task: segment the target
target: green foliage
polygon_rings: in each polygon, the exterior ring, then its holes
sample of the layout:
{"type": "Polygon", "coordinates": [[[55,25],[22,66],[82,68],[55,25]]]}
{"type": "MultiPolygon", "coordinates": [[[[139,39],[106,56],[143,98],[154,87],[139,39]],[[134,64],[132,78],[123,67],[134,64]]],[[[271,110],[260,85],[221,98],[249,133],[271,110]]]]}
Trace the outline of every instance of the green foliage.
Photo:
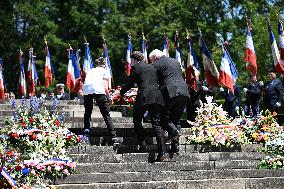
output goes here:
{"type": "Polygon", "coordinates": [[[81,49],[84,56],[84,35],[90,44],[91,52],[94,59],[102,54],[102,36],[104,36],[107,42],[114,79],[116,85],[124,83],[125,79],[124,68],[127,44],[127,35],[132,34],[134,50],[141,50],[142,30],[148,40],[149,47],[148,52],[156,48],[161,49],[163,41],[163,33],[167,34],[171,41],[170,56],[174,56],[175,51],[173,43],[175,31],[178,31],[180,35],[183,58],[186,62],[187,48],[185,37],[187,28],[194,42],[194,48],[201,64],[201,57],[198,45],[198,29],[199,27],[218,67],[221,59],[221,43],[226,40],[230,42],[228,49],[240,73],[240,85],[245,84],[247,80],[247,74],[243,60],[246,27],[245,14],[252,18],[252,33],[258,61],[259,73],[259,79],[265,80],[267,69],[273,65],[265,15],[266,16],[266,7],[269,11],[268,15],[275,35],[278,20],[277,13],[283,14],[284,6],[282,0],[255,0],[251,1],[237,0],[214,1],[208,0],[154,0],[111,0],[107,1],[95,0],[70,0],[66,1],[56,0],[30,0],[25,1],[11,0],[0,2],[1,7],[0,14],[0,56],[4,59],[5,77],[8,90],[16,91],[19,73],[18,50],[22,48],[24,55],[24,61],[26,68],[28,61],[28,48],[33,45],[36,55],[36,62],[41,84],[44,84],[44,73],[43,68],[45,59],[44,50],[44,38],[47,38],[56,77],[55,82],[65,82],[68,58],[66,50],[69,43],[75,49],[81,49]]]}

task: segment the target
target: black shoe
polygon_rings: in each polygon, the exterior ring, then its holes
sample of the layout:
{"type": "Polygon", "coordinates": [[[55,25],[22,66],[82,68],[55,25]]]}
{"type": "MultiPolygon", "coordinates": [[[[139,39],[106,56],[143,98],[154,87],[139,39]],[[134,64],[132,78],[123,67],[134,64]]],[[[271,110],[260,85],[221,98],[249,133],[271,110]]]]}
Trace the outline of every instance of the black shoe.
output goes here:
{"type": "Polygon", "coordinates": [[[169,135],[168,138],[166,138],[164,142],[167,143],[168,143],[174,140],[178,141],[180,136],[179,132],[178,131],[173,135],[169,135]]]}
{"type": "Polygon", "coordinates": [[[113,146],[116,146],[120,144],[120,142],[118,138],[117,137],[113,137],[111,140],[113,146]]]}
{"type": "Polygon", "coordinates": [[[155,161],[156,162],[163,162],[165,160],[165,156],[164,153],[159,153],[155,161]]]}
{"type": "Polygon", "coordinates": [[[175,146],[177,147],[171,147],[170,151],[169,152],[169,153],[179,155],[179,146],[175,146]]]}
{"type": "Polygon", "coordinates": [[[138,152],[141,153],[145,153],[146,151],[146,146],[142,145],[139,147],[139,148],[138,152]]]}

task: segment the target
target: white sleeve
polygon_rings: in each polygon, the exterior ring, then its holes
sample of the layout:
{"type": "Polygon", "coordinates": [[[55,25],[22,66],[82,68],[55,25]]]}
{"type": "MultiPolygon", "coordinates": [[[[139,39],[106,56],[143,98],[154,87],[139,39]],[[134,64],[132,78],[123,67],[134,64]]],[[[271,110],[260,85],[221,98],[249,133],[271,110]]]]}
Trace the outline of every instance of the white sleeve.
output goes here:
{"type": "Polygon", "coordinates": [[[109,79],[110,78],[110,74],[109,70],[105,69],[104,70],[104,74],[103,78],[105,79],[109,79]]]}

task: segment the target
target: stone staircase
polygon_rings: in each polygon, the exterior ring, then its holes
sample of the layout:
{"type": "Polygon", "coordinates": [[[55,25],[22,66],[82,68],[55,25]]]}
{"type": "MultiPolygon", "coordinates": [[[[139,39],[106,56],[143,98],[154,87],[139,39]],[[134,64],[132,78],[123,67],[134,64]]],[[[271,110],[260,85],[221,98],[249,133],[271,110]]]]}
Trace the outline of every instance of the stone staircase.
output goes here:
{"type": "MultiPolygon", "coordinates": [[[[238,146],[231,148],[210,147],[205,145],[190,145],[186,144],[186,138],[188,129],[185,121],[181,121],[180,154],[166,154],[166,158],[164,162],[154,162],[156,154],[156,143],[150,123],[144,123],[145,130],[148,144],[146,153],[138,153],[136,140],[132,122],[132,118],[122,117],[120,113],[112,112],[114,125],[121,143],[119,147],[113,147],[108,145],[109,138],[106,127],[102,118],[95,115],[99,114],[98,109],[94,107],[94,115],[92,119],[93,124],[90,134],[90,145],[84,144],[68,149],[71,156],[78,161],[77,170],[77,174],[53,180],[51,184],[60,189],[137,189],[157,189],[245,189],[279,189],[284,188],[284,170],[270,170],[258,169],[257,166],[264,154],[256,151],[261,145],[254,145],[238,146]]],[[[78,134],[83,134],[83,119],[82,114],[69,114],[66,120],[70,130],[78,134]]],[[[60,110],[67,111],[79,111],[83,112],[83,107],[73,102],[63,101],[60,104],[60,110]]],[[[11,110],[5,103],[0,105],[0,120],[2,120],[7,116],[7,112],[11,110]]]]}

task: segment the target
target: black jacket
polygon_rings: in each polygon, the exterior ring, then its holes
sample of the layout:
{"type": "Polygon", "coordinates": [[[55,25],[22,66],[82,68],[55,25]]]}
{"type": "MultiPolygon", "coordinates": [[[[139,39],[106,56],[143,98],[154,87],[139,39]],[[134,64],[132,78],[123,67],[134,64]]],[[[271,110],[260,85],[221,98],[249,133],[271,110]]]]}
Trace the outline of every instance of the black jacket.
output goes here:
{"type": "Polygon", "coordinates": [[[160,89],[165,99],[172,98],[178,96],[184,96],[189,97],[189,94],[187,85],[182,75],[182,71],[179,62],[175,59],[164,56],[161,57],[161,58],[153,63],[154,67],[157,69],[159,81],[160,89]]]}
{"type": "Polygon", "coordinates": [[[248,88],[246,89],[248,89],[246,93],[246,105],[254,105],[259,104],[259,103],[261,96],[262,91],[262,87],[258,81],[256,81],[254,82],[249,84],[248,88]]]}
{"type": "Polygon", "coordinates": [[[143,60],[142,62],[134,64],[131,68],[131,72],[130,74],[128,83],[124,86],[122,88],[120,94],[122,95],[124,94],[136,83],[138,87],[138,93],[136,98],[141,102],[141,105],[157,104],[161,104],[162,105],[164,103],[162,95],[160,90],[159,89],[157,71],[153,65],[149,64],[146,64],[143,60]]]}
{"type": "Polygon", "coordinates": [[[265,84],[264,88],[265,92],[265,100],[268,105],[272,107],[274,107],[277,102],[282,102],[283,90],[282,82],[280,80],[276,79],[273,79],[275,80],[269,82],[265,84]]]}

